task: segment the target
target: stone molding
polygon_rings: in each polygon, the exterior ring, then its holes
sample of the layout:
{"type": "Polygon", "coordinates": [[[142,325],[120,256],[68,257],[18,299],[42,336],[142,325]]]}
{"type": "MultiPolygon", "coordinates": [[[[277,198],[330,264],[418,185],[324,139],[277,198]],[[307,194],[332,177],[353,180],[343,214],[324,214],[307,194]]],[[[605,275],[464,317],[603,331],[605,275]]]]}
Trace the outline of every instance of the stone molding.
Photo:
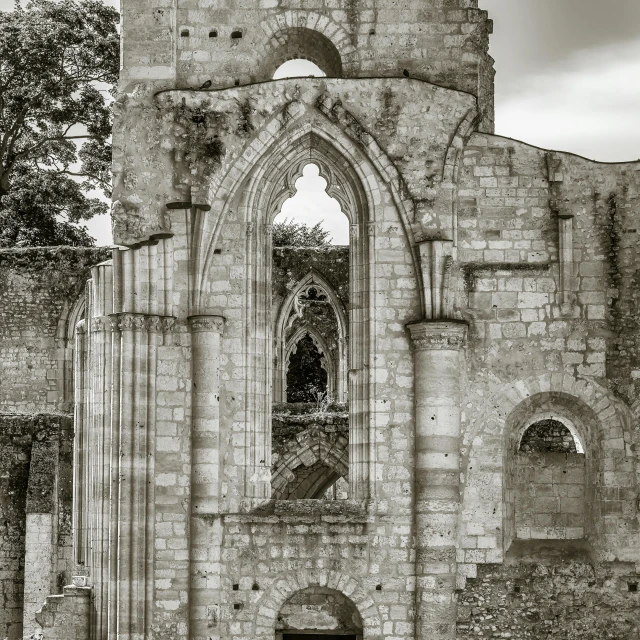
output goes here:
{"type": "Polygon", "coordinates": [[[222,334],[224,329],[224,323],[225,319],[223,316],[215,315],[200,315],[196,316],[190,316],[188,319],[190,327],[192,332],[213,332],[222,334]]]}
{"type": "Polygon", "coordinates": [[[104,316],[92,318],[92,331],[106,330],[109,328],[113,331],[126,331],[171,332],[175,325],[176,319],[171,316],[165,316],[151,315],[136,313],[115,313],[108,316],[104,316]]]}
{"type": "Polygon", "coordinates": [[[467,330],[467,324],[459,322],[433,322],[427,321],[407,324],[415,351],[416,350],[457,350],[466,346],[467,330]]]}

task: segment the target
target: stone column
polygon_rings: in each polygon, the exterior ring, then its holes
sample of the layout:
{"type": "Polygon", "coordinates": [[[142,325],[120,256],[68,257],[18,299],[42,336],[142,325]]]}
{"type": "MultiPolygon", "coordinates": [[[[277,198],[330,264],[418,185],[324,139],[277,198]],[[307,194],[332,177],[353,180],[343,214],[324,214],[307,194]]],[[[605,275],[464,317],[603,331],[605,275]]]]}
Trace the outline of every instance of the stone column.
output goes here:
{"type": "Polygon", "coordinates": [[[192,352],[192,440],[190,574],[190,600],[191,620],[190,637],[217,637],[219,617],[218,607],[220,586],[221,518],[207,521],[199,518],[199,514],[217,514],[219,510],[220,368],[220,342],[225,320],[222,316],[201,316],[189,317],[192,352]],[[202,615],[197,613],[207,611],[207,621],[202,620],[202,615]]]}
{"type": "Polygon", "coordinates": [[[192,514],[207,513],[217,513],[219,498],[219,453],[220,340],[224,325],[224,317],[213,316],[191,316],[189,320],[192,336],[192,378],[193,382],[192,397],[193,426],[192,435],[192,514]]]}
{"type": "Polygon", "coordinates": [[[408,325],[414,347],[415,453],[414,503],[416,552],[416,640],[435,640],[456,637],[456,550],[460,493],[460,376],[462,361],[461,349],[465,340],[467,328],[466,324],[447,321],[431,321],[408,325]]]}

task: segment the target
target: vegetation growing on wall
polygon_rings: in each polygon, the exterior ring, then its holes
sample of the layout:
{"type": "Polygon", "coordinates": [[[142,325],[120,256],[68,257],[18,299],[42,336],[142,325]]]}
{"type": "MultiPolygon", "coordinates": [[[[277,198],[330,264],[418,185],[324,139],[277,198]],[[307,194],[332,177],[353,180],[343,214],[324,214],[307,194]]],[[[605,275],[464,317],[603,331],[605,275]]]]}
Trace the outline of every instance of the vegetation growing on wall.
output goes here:
{"type": "Polygon", "coordinates": [[[282,222],[278,222],[273,225],[272,236],[272,242],[274,247],[310,247],[329,246],[331,239],[330,233],[322,228],[322,221],[311,227],[307,226],[306,224],[285,218],[282,222]]]}

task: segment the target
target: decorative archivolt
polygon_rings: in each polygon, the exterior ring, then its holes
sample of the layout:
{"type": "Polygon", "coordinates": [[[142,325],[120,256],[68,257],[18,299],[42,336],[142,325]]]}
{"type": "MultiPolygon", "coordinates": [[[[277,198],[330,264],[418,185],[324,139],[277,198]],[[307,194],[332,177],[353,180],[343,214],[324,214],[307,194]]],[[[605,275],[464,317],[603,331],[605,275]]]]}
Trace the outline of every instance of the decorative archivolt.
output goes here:
{"type": "MultiPolygon", "coordinates": [[[[273,388],[273,397],[277,398],[278,375],[274,368],[274,354],[278,363],[284,363],[283,352],[273,354],[274,336],[283,336],[282,324],[272,325],[270,302],[272,249],[268,231],[284,197],[288,197],[293,178],[309,163],[317,164],[330,186],[330,193],[340,194],[344,213],[351,223],[349,294],[350,304],[349,357],[342,357],[338,370],[342,380],[341,389],[352,388],[349,402],[351,442],[349,484],[353,500],[368,499],[375,487],[376,470],[372,402],[375,392],[374,370],[376,349],[375,278],[376,236],[381,230],[386,189],[391,193],[412,251],[409,195],[399,194],[401,185],[393,164],[379,149],[373,138],[352,118],[345,124],[346,110],[326,100],[320,106],[313,92],[292,91],[290,102],[250,140],[241,155],[233,160],[209,182],[211,211],[194,222],[190,258],[192,266],[192,314],[212,313],[206,296],[211,292],[210,279],[216,275],[216,262],[227,219],[234,233],[223,241],[242,261],[243,282],[238,276],[238,287],[243,287],[243,350],[247,374],[244,412],[246,428],[244,451],[244,493],[248,499],[267,497],[269,492],[271,398],[267,389],[273,388]],[[397,177],[386,179],[394,170],[397,177]],[[288,187],[282,176],[288,176],[288,187]]],[[[340,330],[346,336],[346,313],[337,305],[340,330]]],[[[421,275],[416,261],[416,274],[421,275]]]]}
{"type": "Polygon", "coordinates": [[[286,332],[292,325],[296,318],[302,318],[303,313],[306,302],[303,297],[308,294],[311,289],[315,289],[318,296],[324,296],[334,311],[338,325],[340,339],[345,339],[347,335],[347,319],[343,305],[332,287],[324,277],[316,271],[312,270],[292,288],[280,307],[274,328],[274,334],[277,342],[284,341],[286,332]]]}
{"type": "Polygon", "coordinates": [[[307,164],[315,164],[328,185],[327,193],[339,202],[351,225],[352,240],[375,230],[365,229],[381,196],[379,182],[391,190],[414,260],[415,271],[421,281],[421,273],[411,225],[413,204],[401,176],[371,135],[363,137],[363,129],[345,118],[347,113],[338,103],[334,104],[323,95],[313,105],[305,105],[295,99],[287,105],[262,128],[260,135],[250,142],[224,173],[215,175],[208,186],[211,210],[197,225],[192,254],[194,271],[194,312],[198,311],[200,301],[228,211],[247,207],[254,211],[268,212],[263,223],[269,226],[284,201],[295,194],[295,182],[307,164]],[[246,203],[248,197],[254,204],[246,203]]]}

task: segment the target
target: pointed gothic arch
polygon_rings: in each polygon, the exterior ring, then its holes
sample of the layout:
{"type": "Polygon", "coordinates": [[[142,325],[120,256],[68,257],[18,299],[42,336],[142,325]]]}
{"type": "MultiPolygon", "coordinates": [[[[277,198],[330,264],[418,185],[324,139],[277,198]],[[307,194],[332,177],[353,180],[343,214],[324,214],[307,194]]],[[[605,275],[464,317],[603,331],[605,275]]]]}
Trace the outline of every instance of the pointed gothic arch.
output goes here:
{"type": "MultiPolygon", "coordinates": [[[[327,95],[321,95],[316,101],[315,108],[295,100],[291,102],[265,125],[259,134],[249,141],[238,156],[230,162],[226,171],[215,174],[204,191],[197,185],[193,186],[195,200],[205,202],[210,210],[206,215],[198,208],[191,223],[194,237],[191,258],[194,298],[192,302],[194,312],[205,313],[206,304],[202,297],[220,239],[220,235],[231,208],[242,191],[240,177],[246,177],[266,159],[303,144],[313,148],[313,140],[321,140],[349,165],[357,181],[362,187],[370,212],[381,202],[381,185],[388,189],[397,210],[411,256],[413,269],[419,290],[423,288],[417,237],[414,232],[414,203],[404,179],[388,156],[376,141],[338,101],[332,104],[327,95]]],[[[302,169],[309,163],[318,165],[321,176],[327,180],[327,194],[339,201],[347,218],[352,222],[340,199],[340,189],[333,190],[334,174],[326,169],[322,152],[313,153],[309,150],[307,157],[302,156],[299,171],[292,183],[288,182],[289,191],[282,193],[282,202],[295,193],[295,180],[302,175],[302,169]]]]}
{"type": "MultiPolygon", "coordinates": [[[[197,228],[195,259],[197,266],[195,292],[206,292],[213,286],[209,284],[213,269],[215,250],[223,244],[233,242],[238,255],[243,255],[243,335],[239,337],[243,345],[245,439],[244,450],[244,482],[241,491],[247,500],[268,498],[270,494],[270,409],[272,374],[272,327],[270,301],[271,281],[271,223],[305,165],[315,163],[328,184],[327,192],[339,200],[350,223],[350,278],[349,351],[350,473],[349,482],[352,499],[361,500],[371,495],[375,461],[373,432],[376,364],[373,360],[375,333],[374,327],[376,208],[382,222],[383,210],[381,190],[389,186],[378,183],[377,173],[347,139],[342,131],[320,114],[313,112],[310,117],[298,123],[267,145],[261,140],[242,161],[242,173],[229,169],[234,178],[226,189],[227,178],[218,181],[211,207],[212,216],[206,216],[197,228]],[[257,146],[264,148],[261,154],[254,153],[257,146]]],[[[193,305],[197,309],[208,309],[203,296],[198,293],[193,305]]],[[[303,108],[301,103],[294,103],[298,110],[303,108]]]]}
{"type": "MultiPolygon", "coordinates": [[[[347,394],[347,384],[348,360],[346,351],[348,340],[348,322],[346,312],[342,303],[330,283],[319,273],[314,268],[303,278],[296,283],[280,306],[274,325],[274,356],[273,397],[275,402],[286,402],[286,387],[287,355],[290,351],[291,345],[301,337],[300,333],[301,329],[287,340],[286,335],[287,324],[294,308],[297,297],[306,289],[313,287],[325,294],[336,317],[338,328],[338,358],[335,363],[330,358],[331,374],[327,371],[329,378],[332,382],[332,397],[338,402],[346,402],[347,394]]],[[[318,332],[310,327],[320,344],[325,343],[318,332]]],[[[329,350],[325,344],[324,356],[329,357],[329,350]]]]}

